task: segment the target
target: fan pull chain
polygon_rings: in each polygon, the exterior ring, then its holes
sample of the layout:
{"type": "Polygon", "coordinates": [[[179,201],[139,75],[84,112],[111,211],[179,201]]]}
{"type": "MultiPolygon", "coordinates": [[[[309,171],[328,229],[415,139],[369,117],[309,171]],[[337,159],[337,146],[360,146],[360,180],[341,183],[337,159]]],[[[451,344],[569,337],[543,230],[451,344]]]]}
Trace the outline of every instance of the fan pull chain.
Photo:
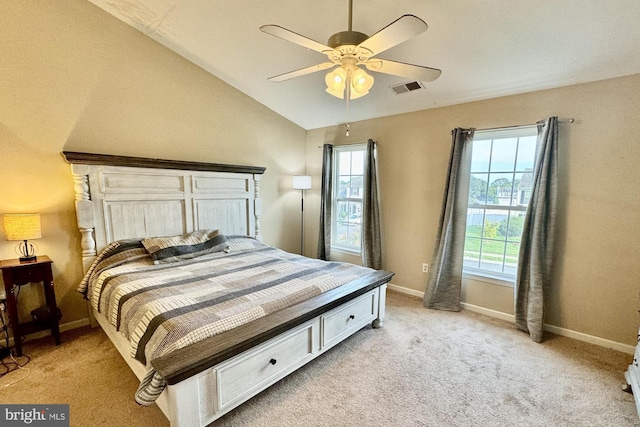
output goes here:
{"type": "Polygon", "coordinates": [[[351,72],[350,69],[347,73],[346,84],[345,96],[346,100],[345,123],[345,136],[349,137],[349,128],[350,126],[348,122],[349,113],[349,109],[351,94],[351,72]]]}
{"type": "Polygon", "coordinates": [[[349,103],[350,101],[348,96],[346,99],[346,104],[345,121],[345,125],[344,123],[345,129],[345,136],[349,137],[349,130],[350,126],[348,122],[349,112],[349,103]]]}

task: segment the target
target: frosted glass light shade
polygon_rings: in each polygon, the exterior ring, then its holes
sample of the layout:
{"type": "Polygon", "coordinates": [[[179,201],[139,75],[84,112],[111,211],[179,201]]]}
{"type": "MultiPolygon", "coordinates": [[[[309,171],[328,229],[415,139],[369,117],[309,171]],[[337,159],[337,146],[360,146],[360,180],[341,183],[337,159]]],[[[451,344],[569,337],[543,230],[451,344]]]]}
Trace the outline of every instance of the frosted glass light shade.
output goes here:
{"type": "Polygon", "coordinates": [[[14,241],[20,241],[41,238],[41,223],[39,214],[5,214],[3,218],[5,232],[7,240],[14,241]]]}
{"type": "Polygon", "coordinates": [[[307,190],[312,188],[312,176],[308,176],[304,175],[306,176],[293,176],[293,189],[300,190],[307,190]]]}
{"type": "Polygon", "coordinates": [[[358,67],[354,72],[352,77],[351,88],[351,99],[355,99],[368,94],[374,82],[374,78],[363,70],[358,67]]]}
{"type": "Polygon", "coordinates": [[[349,85],[349,99],[356,99],[368,94],[374,83],[374,78],[362,69],[356,66],[349,68],[350,72],[346,70],[341,66],[326,74],[325,78],[325,82],[327,86],[326,92],[341,99],[345,99],[345,90],[349,85]]]}
{"type": "Polygon", "coordinates": [[[342,67],[338,67],[333,71],[326,74],[325,78],[325,82],[327,86],[326,92],[338,98],[343,99],[347,78],[347,73],[342,67]]]}

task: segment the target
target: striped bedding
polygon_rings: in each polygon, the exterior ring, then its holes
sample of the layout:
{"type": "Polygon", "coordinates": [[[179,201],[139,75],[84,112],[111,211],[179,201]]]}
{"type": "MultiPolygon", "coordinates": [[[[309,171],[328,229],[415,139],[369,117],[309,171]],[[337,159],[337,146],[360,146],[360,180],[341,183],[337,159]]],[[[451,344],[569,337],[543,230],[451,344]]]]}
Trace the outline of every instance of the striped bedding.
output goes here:
{"type": "Polygon", "coordinates": [[[229,252],[217,252],[168,264],[155,264],[139,239],[114,242],[101,253],[88,271],[78,289],[90,302],[93,308],[104,315],[109,322],[130,341],[130,355],[146,365],[148,371],[136,394],[136,401],[144,406],[153,403],[166,385],[165,380],[151,367],[154,359],[305,300],[371,273],[371,269],[343,263],[321,261],[291,254],[244,236],[228,236],[229,252]]]}

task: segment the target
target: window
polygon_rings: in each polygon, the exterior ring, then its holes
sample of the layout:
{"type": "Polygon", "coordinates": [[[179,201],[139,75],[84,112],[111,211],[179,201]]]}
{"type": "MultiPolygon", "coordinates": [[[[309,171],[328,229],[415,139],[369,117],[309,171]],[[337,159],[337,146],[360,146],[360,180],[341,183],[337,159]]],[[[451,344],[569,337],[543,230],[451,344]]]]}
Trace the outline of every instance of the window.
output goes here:
{"type": "Polygon", "coordinates": [[[526,210],[531,196],[532,184],[532,177],[537,145],[537,126],[530,127],[476,132],[472,144],[472,159],[464,254],[464,264],[463,271],[468,274],[514,282],[517,270],[518,257],[526,210]]]}
{"type": "Polygon", "coordinates": [[[332,248],[356,252],[361,252],[361,223],[363,188],[364,163],[366,144],[341,147],[334,147],[332,214],[332,248]]]}

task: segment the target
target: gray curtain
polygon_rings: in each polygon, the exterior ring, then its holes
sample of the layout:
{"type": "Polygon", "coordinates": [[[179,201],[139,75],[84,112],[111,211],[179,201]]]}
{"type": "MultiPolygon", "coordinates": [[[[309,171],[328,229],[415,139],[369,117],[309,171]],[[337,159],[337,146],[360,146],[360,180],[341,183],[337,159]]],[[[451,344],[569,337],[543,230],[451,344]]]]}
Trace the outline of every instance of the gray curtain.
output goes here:
{"type": "Polygon", "coordinates": [[[364,165],[363,188],[364,189],[362,213],[362,262],[364,266],[376,269],[382,269],[381,240],[379,202],[377,184],[377,165],[376,161],[377,153],[377,143],[369,138],[366,148],[364,165]]]}
{"type": "Polygon", "coordinates": [[[432,259],[431,266],[423,301],[424,306],[429,308],[454,311],[460,311],[461,284],[464,250],[464,246],[471,166],[472,142],[475,129],[465,129],[457,128],[452,131],[452,144],[449,163],[447,183],[446,183],[437,239],[432,259]]]}
{"type": "Polygon", "coordinates": [[[525,218],[519,257],[516,285],[515,315],[517,328],[529,333],[532,340],[536,342],[542,342],[545,306],[549,286],[556,229],[558,170],[557,172],[558,154],[558,117],[550,117],[542,124],[538,124],[538,149],[533,175],[533,187],[525,218]]]}
{"type": "Polygon", "coordinates": [[[318,249],[317,258],[323,260],[330,260],[331,236],[331,221],[332,211],[331,207],[332,189],[332,169],[333,145],[329,144],[324,144],[323,149],[323,161],[321,182],[321,198],[318,249]]]}

